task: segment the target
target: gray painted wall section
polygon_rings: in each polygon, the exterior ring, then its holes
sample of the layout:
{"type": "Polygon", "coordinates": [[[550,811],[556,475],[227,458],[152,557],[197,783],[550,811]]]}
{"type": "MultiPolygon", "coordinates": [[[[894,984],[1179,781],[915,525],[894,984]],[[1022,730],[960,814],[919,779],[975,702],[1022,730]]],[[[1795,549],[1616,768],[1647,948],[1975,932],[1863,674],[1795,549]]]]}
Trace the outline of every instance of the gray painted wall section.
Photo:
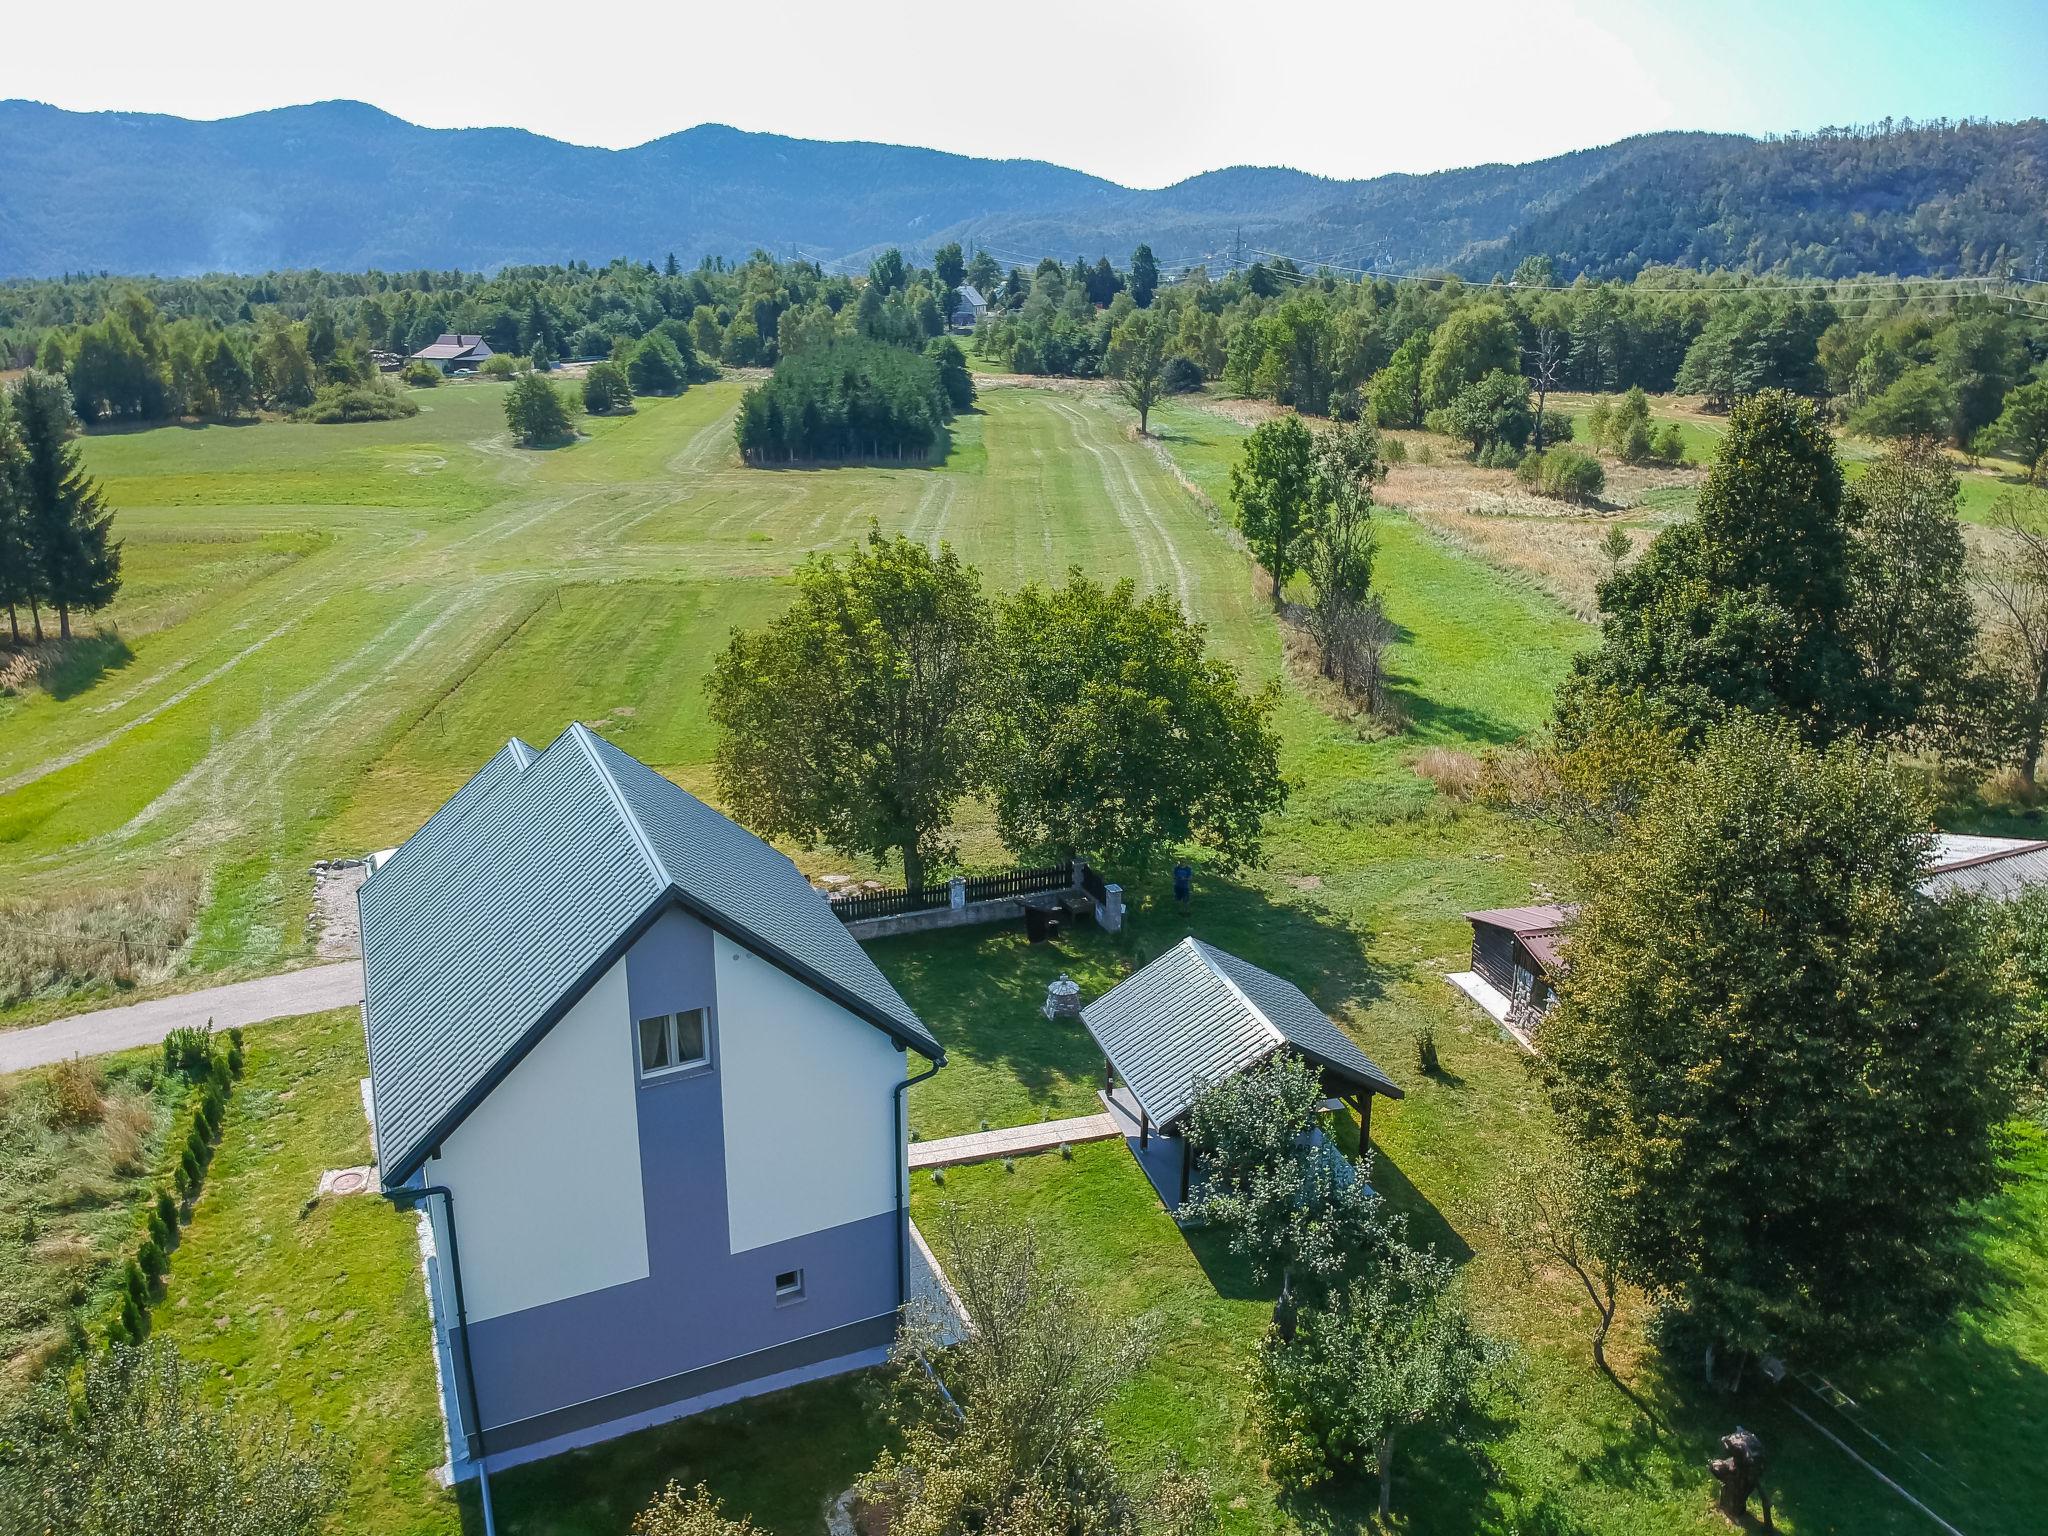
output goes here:
{"type": "MultiPolygon", "coordinates": [[[[723,1026],[715,993],[711,930],[679,909],[670,909],[626,956],[631,1018],[620,1023],[617,1046],[626,1069],[637,1073],[635,1020],[702,1006],[710,1011],[712,1069],[641,1081],[635,1093],[650,1272],[646,1278],[470,1325],[480,1418],[487,1432],[895,1311],[896,1218],[891,1212],[736,1255],[730,1253],[718,1036],[723,1026]],[[797,1268],[805,1270],[804,1299],[778,1304],[773,1287],[777,1273],[797,1268]]],[[[890,1105],[877,1098],[877,1134],[886,1134],[890,1105]]]]}

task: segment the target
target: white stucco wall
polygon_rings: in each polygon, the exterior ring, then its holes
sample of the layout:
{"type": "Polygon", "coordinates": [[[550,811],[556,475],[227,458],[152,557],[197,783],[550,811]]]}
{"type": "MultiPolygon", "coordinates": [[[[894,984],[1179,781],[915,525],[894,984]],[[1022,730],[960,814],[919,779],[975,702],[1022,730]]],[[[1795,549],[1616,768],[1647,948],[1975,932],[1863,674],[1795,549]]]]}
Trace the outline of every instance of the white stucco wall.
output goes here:
{"type": "Polygon", "coordinates": [[[468,1316],[483,1320],[642,1278],[649,1274],[625,965],[609,970],[449,1137],[425,1170],[426,1180],[452,1188],[468,1316]]]}
{"type": "Polygon", "coordinates": [[[889,1090],[904,1075],[904,1057],[883,1032],[721,935],[714,942],[719,1024],[718,1057],[727,1177],[729,1240],[734,1253],[893,1211],[903,1151],[891,1145],[889,1090]]]}

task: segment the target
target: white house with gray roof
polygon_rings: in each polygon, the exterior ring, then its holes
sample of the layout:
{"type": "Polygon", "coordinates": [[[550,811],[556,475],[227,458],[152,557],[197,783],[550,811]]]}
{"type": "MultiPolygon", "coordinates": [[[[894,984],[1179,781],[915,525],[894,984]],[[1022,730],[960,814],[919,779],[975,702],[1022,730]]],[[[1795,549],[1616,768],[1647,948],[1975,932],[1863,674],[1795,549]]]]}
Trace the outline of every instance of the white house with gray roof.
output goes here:
{"type": "Polygon", "coordinates": [[[759,1392],[880,1361],[892,1339],[910,1268],[903,1102],[907,1050],[938,1064],[938,1045],[789,859],[579,724],[541,752],[515,739],[377,869],[360,890],[370,1108],[385,1194],[428,1213],[433,1243],[428,1268],[454,1475],[497,1469],[759,1392]]]}

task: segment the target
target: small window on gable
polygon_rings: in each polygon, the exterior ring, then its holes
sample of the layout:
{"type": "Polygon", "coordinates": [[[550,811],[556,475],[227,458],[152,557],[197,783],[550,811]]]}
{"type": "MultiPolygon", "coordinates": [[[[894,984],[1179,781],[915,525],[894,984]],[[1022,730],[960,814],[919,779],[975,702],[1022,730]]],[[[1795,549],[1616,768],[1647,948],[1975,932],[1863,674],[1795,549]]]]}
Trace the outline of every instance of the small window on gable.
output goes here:
{"type": "Polygon", "coordinates": [[[802,1299],[804,1295],[804,1273],[802,1268],[780,1273],[775,1277],[774,1290],[775,1300],[780,1304],[802,1299]]]}
{"type": "Polygon", "coordinates": [[[705,1067],[709,1062],[708,1019],[706,1009],[698,1009],[641,1019],[638,1024],[640,1072],[645,1077],[705,1067]]]}

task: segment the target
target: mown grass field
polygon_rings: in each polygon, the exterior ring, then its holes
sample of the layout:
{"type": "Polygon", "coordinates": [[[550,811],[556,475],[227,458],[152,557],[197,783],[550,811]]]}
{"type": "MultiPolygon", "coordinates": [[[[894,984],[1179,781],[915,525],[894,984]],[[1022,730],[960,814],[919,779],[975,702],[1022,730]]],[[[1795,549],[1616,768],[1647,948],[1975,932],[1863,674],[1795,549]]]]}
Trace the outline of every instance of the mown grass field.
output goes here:
{"type": "MultiPolygon", "coordinates": [[[[1121,409],[1089,392],[990,388],[937,470],[742,470],[729,452],[735,385],[719,384],[604,422],[575,447],[536,455],[506,445],[493,386],[436,390],[417,420],[357,428],[170,429],[88,441],[130,539],[164,546],[146,611],[132,591],[115,614],[129,655],[68,692],[0,706],[0,880],[48,890],[195,864],[211,873],[191,970],[267,969],[305,956],[306,863],[397,841],[512,733],[542,743],[579,718],[694,789],[709,788],[700,678],[728,629],[776,613],[797,560],[881,527],[953,544],[999,588],[1080,566],[1173,591],[1249,683],[1274,682],[1292,796],[1257,871],[1201,874],[1191,910],[1173,907],[1162,871],[1123,872],[1133,919],[1120,940],[1083,932],[1048,950],[988,929],[878,944],[875,956],[948,1045],[950,1066],[910,1096],[910,1123],[926,1137],[1089,1110],[1099,1064],[1081,1032],[1038,1018],[1044,985],[1064,968],[1092,994],[1190,930],[1300,981],[1409,1092],[1375,1116],[1379,1185],[1410,1214],[1418,1235],[1460,1256],[1477,1311],[1525,1352],[1523,1389],[1480,1429],[1480,1454],[1419,1447],[1397,1490],[1397,1529],[1614,1533],[1715,1528],[1704,1461],[1737,1410],[1664,1373],[1633,1311],[1612,1353],[1650,1417],[1591,1368],[1582,1305],[1562,1276],[1525,1273],[1494,1228],[1499,1181],[1545,1110],[1523,1057],[1441,982],[1469,942],[1459,911],[1539,896],[1565,875],[1524,824],[1446,802],[1412,766],[1425,747],[1484,748],[1534,731],[1587,628],[1524,573],[1491,565],[1395,506],[1380,519],[1378,580],[1399,635],[1391,657],[1402,728],[1366,728],[1329,711],[1289,665],[1246,558],[1217,523],[1242,426],[1187,402],[1161,408],[1161,445],[1134,442],[1121,409]],[[1420,1076],[1414,1040],[1432,1028],[1444,1070],[1420,1076]]],[[[337,1530],[453,1531],[462,1514],[426,1475],[441,1454],[411,1223],[367,1199],[306,1206],[320,1170],[363,1160],[360,1031],[346,1013],[250,1032],[250,1072],[174,1275],[161,1327],[214,1368],[220,1391],[252,1406],[282,1405],[368,1445],[337,1530]]],[[[1245,1433],[1242,1366],[1268,1305],[1225,1258],[1182,1239],[1114,1144],[917,1185],[921,1215],[942,1199],[1031,1219],[1116,1309],[1158,1315],[1162,1347],[1111,1415],[1120,1454],[1144,1472],[1172,1445],[1212,1472],[1226,1530],[1359,1530],[1365,1504],[1354,1489],[1303,1502],[1276,1496],[1245,1433]]],[[[2015,1190],[1987,1211],[1985,1246],[1999,1284],[1951,1333],[1853,1388],[1879,1431],[1940,1463],[1942,1481],[1907,1479],[1973,1535],[2021,1531],[2048,1494],[2025,1448],[2048,1412],[2048,1160],[2037,1137],[2019,1149],[2015,1190]]],[[[829,1383],[503,1478],[498,1513],[510,1532],[614,1536],[667,1477],[701,1478],[777,1536],[806,1536],[879,1441],[857,1390],[829,1383]]],[[[1742,1402],[1771,1440],[1782,1524],[1800,1532],[1908,1532],[1922,1519],[1782,1408],[1742,1402]]],[[[970,812],[967,856],[999,856],[970,812]]]]}

